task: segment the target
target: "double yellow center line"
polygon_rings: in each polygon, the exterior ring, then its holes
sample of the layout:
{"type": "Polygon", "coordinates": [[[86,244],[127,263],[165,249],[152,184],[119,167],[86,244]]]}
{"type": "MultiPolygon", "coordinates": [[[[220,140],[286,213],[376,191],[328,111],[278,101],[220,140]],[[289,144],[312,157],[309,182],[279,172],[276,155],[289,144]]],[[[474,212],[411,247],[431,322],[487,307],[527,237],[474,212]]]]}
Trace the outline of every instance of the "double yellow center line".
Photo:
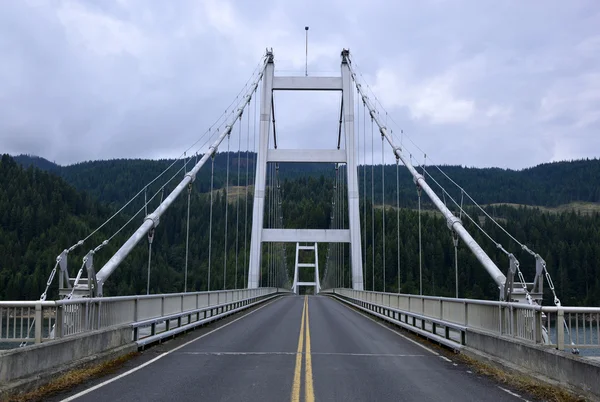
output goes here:
{"type": "Polygon", "coordinates": [[[302,369],[302,360],[304,345],[304,337],[306,336],[305,359],[304,392],[304,400],[307,402],[315,402],[314,393],[311,354],[311,348],[309,324],[308,303],[308,298],[305,296],[302,314],[300,331],[295,366],[294,379],[292,389],[291,402],[300,402],[301,379],[302,369]],[[305,334],[305,323],[306,325],[306,335],[305,334]]]}

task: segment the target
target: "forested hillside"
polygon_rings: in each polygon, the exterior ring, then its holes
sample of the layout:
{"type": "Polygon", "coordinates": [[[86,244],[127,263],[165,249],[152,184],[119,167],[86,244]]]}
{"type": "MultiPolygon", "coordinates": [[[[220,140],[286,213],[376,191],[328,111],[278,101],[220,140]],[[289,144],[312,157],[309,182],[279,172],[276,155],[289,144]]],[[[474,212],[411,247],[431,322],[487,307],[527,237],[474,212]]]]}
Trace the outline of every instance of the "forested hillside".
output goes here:
{"type": "Polygon", "coordinates": [[[34,168],[25,170],[7,155],[3,155],[0,164],[0,299],[39,298],[56,257],[62,249],[75,242],[91,231],[92,227],[101,223],[103,218],[107,216],[108,209],[102,206],[85,193],[78,192],[66,184],[58,177],[34,168]]]}
{"type": "MultiPolygon", "coordinates": [[[[62,250],[82,239],[110,216],[114,209],[99,203],[85,193],[77,191],[58,177],[33,167],[25,169],[17,164],[7,155],[3,155],[0,167],[0,264],[0,299],[34,300],[40,297],[56,259],[62,250]]],[[[153,244],[150,288],[152,293],[183,291],[183,272],[185,253],[185,232],[187,199],[183,196],[174,203],[157,228],[153,244]]],[[[209,203],[209,195],[193,191],[191,199],[190,234],[190,250],[188,290],[207,290],[209,203]]],[[[145,293],[148,255],[148,241],[144,239],[105,284],[105,295],[145,293]]],[[[213,289],[223,287],[224,212],[225,198],[222,191],[215,194],[213,210],[213,233],[211,285],[213,289]]],[[[81,265],[83,256],[117,231],[130,215],[126,214],[105,227],[69,255],[69,274],[74,278],[81,265]]],[[[108,245],[94,256],[95,267],[99,269],[143,220],[140,214],[129,226],[110,241],[108,245]]],[[[228,288],[233,287],[235,282],[235,221],[230,217],[228,243],[228,288]]],[[[242,264],[244,251],[242,240],[250,238],[239,233],[238,265],[242,264]]],[[[49,294],[49,300],[58,296],[56,277],[49,294]]],[[[245,273],[239,268],[238,287],[242,284],[245,273]]],[[[237,209],[229,204],[229,217],[236,216],[237,209]]],[[[149,207],[154,209],[160,200],[155,200],[149,207]]],[[[249,215],[251,215],[251,200],[249,196],[249,215]]]]}
{"type": "MultiPolygon", "coordinates": [[[[441,166],[442,170],[467,190],[479,204],[509,203],[545,206],[556,206],[576,201],[600,203],[600,159],[549,163],[518,171],[496,168],[472,168],[457,166],[441,166]]],[[[25,166],[33,165],[60,174],[67,182],[107,203],[118,205],[126,201],[173,162],[173,160],[131,160],[127,159],[86,162],[65,166],[56,165],[42,158],[21,155],[14,158],[25,166]]],[[[319,177],[334,177],[334,168],[332,164],[280,164],[281,178],[293,179],[306,176],[319,177]]],[[[255,153],[233,153],[229,154],[230,166],[230,184],[237,185],[237,171],[240,166],[240,182],[243,186],[246,181],[246,165],[249,169],[249,184],[254,180],[255,153]]],[[[361,195],[366,185],[368,199],[371,193],[371,169],[373,169],[375,203],[382,204],[381,182],[381,165],[362,167],[358,171],[361,195]]],[[[405,168],[400,167],[400,205],[406,207],[417,207],[417,195],[411,176],[405,168]]],[[[396,205],[396,165],[386,165],[385,170],[386,204],[396,205]]],[[[227,153],[219,153],[215,159],[215,188],[221,188],[225,182],[227,153]]],[[[460,191],[452,184],[432,165],[425,168],[434,179],[447,189],[450,195],[460,201],[460,191]]],[[[196,188],[202,192],[208,191],[210,184],[210,162],[201,169],[196,182],[196,188]]],[[[184,164],[180,161],[164,175],[173,176],[184,164]]],[[[431,179],[427,178],[433,188],[441,195],[441,191],[431,179]]],[[[425,196],[425,207],[431,206],[425,196]]],[[[188,169],[192,166],[195,160],[191,160],[188,169]]]]}
{"type": "MultiPolygon", "coordinates": [[[[125,161],[94,162],[63,168],[61,175],[67,179],[64,169],[73,168],[72,185],[89,186],[95,197],[77,191],[58,178],[33,168],[23,169],[4,155],[0,172],[0,264],[0,299],[34,299],[39,297],[55,259],[62,249],[75,243],[99,224],[115,208],[93,201],[96,197],[112,205],[120,205],[125,198],[119,192],[117,182],[131,194],[140,189],[147,178],[148,166],[154,165],[153,175],[169,162],[125,161]]],[[[586,216],[566,212],[549,214],[535,209],[497,206],[489,210],[510,232],[545,258],[563,304],[600,305],[600,216],[597,212],[586,216]]],[[[183,287],[187,198],[181,197],[161,220],[156,232],[152,253],[151,292],[181,291],[183,287]]],[[[283,214],[286,227],[328,228],[331,209],[333,173],[329,168],[324,175],[295,178],[298,173],[282,171],[283,185],[283,214]]],[[[418,214],[410,209],[397,210],[389,205],[386,212],[386,291],[397,291],[397,217],[400,222],[400,267],[402,292],[418,293],[418,214]]],[[[423,231],[423,288],[425,294],[454,295],[454,249],[445,221],[436,214],[424,213],[422,217],[423,231]]],[[[598,180],[589,178],[599,162],[595,160],[552,164],[520,172],[489,169],[455,169],[480,180],[471,181],[480,184],[482,194],[490,188],[486,183],[501,174],[526,174],[555,185],[544,190],[540,184],[540,197],[547,198],[553,193],[562,194],[554,203],[563,203],[580,197],[590,199],[590,193],[574,192],[573,180],[561,187],[561,174],[587,181],[586,192],[599,185],[598,180]]],[[[191,197],[189,277],[188,290],[205,290],[207,286],[209,231],[209,194],[195,190],[191,197]]],[[[238,287],[244,283],[250,237],[252,200],[250,191],[247,204],[242,190],[239,212],[231,198],[228,205],[227,288],[235,287],[236,251],[237,245],[238,287]]],[[[106,291],[109,295],[145,293],[149,242],[142,240],[131,255],[107,282],[106,291]]],[[[494,283],[462,244],[459,248],[459,288],[461,297],[498,298],[494,283]]],[[[222,190],[215,193],[213,216],[211,283],[213,289],[223,287],[225,199],[222,190]]],[[[375,249],[375,290],[383,289],[382,214],[378,206],[375,215],[375,233],[371,233],[371,214],[366,215],[366,288],[372,289],[372,256],[375,249]]],[[[482,220],[484,229],[518,257],[527,280],[533,279],[534,260],[513,244],[488,220],[482,220]]],[[[84,254],[114,233],[132,212],[106,227],[69,258],[71,276],[75,275],[84,254]]],[[[143,219],[139,215],[129,226],[94,257],[99,268],[143,219]]],[[[509,262],[493,244],[464,219],[466,226],[505,273],[509,262]]],[[[224,183],[223,155],[215,159],[221,187],[224,183]]],[[[287,247],[288,267],[291,275],[295,247],[287,247]]],[[[323,276],[327,245],[320,245],[319,252],[323,276]]],[[[520,181],[499,180],[506,191],[520,181]]],[[[489,192],[489,198],[478,199],[481,203],[502,201],[489,192]]],[[[395,184],[395,166],[391,166],[387,183],[395,184]]],[[[237,185],[237,178],[232,174],[230,185],[237,185]]],[[[200,179],[199,189],[205,192],[207,188],[200,179]]],[[[232,172],[237,172],[237,162],[232,161],[232,172]]],[[[414,192],[414,185],[408,185],[405,191],[414,192]]],[[[155,208],[159,200],[154,200],[149,209],[155,208]]],[[[523,197],[534,196],[524,191],[523,197]]],[[[52,286],[56,297],[56,283],[52,286]]],[[[547,291],[547,302],[552,301],[547,291]]],[[[395,205],[395,199],[386,201],[395,205]]],[[[446,170],[455,177],[448,166],[446,170]]]]}

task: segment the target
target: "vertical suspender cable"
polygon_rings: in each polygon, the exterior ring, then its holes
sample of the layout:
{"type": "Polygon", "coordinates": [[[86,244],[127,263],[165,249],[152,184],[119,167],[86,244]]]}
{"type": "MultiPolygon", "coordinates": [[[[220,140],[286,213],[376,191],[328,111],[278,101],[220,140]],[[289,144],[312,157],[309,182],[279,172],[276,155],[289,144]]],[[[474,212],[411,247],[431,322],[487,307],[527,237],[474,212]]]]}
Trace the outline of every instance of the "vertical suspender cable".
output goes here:
{"type": "Polygon", "coordinates": [[[458,251],[457,249],[459,240],[457,235],[456,232],[452,231],[452,235],[455,254],[455,297],[457,298],[459,297],[458,290],[458,251]]]}
{"type": "Polygon", "coordinates": [[[246,287],[245,277],[245,273],[248,268],[247,263],[248,256],[247,255],[247,241],[248,207],[248,198],[249,176],[249,154],[250,124],[250,113],[248,113],[247,141],[246,146],[246,156],[245,160],[246,170],[245,195],[245,201],[244,236],[244,262],[242,270],[243,272],[243,276],[242,287],[246,287]]]}
{"type": "MultiPolygon", "coordinates": [[[[274,177],[274,170],[272,165],[271,174],[271,198],[270,227],[274,229],[274,224],[275,218],[274,220],[275,208],[275,200],[274,177]]],[[[271,283],[270,285],[272,288],[275,281],[275,275],[273,250],[275,245],[274,243],[270,243],[270,252],[269,254],[271,270],[271,283]]]]}
{"type": "Polygon", "coordinates": [[[150,274],[151,266],[152,246],[154,234],[154,228],[152,228],[148,233],[149,248],[148,249],[148,258],[147,279],[147,295],[149,294],[150,284],[150,274]]]}
{"type": "Polygon", "coordinates": [[[375,277],[374,273],[375,259],[375,238],[374,233],[375,229],[374,212],[374,202],[375,204],[374,195],[374,145],[373,122],[373,118],[371,115],[371,121],[372,151],[371,177],[371,199],[372,209],[371,213],[372,223],[372,268],[372,291],[376,290],[375,289],[375,277]]]}
{"type": "MultiPolygon", "coordinates": [[[[276,197],[274,184],[274,180],[275,172],[272,168],[271,179],[271,215],[270,213],[271,221],[271,227],[274,228],[275,226],[275,197],[276,197]]],[[[275,264],[274,253],[275,243],[271,243],[271,250],[270,254],[271,264],[271,287],[273,287],[275,282],[275,264]]]]}
{"type": "MultiPolygon", "coordinates": [[[[335,173],[333,190],[332,211],[332,229],[337,229],[337,188],[338,170],[338,166],[336,163],[335,168],[335,173]]],[[[333,274],[333,278],[334,288],[338,288],[337,277],[337,243],[334,243],[332,249],[332,266],[334,270],[333,274]]]]}
{"type": "Polygon", "coordinates": [[[420,186],[417,187],[418,197],[418,228],[419,234],[418,232],[419,248],[419,277],[420,295],[423,295],[422,284],[422,246],[421,223],[421,191],[422,191],[420,186]]]}
{"type": "Polygon", "coordinates": [[[385,188],[384,169],[385,165],[384,158],[384,137],[382,134],[381,138],[382,142],[382,201],[382,231],[383,263],[383,293],[386,289],[386,263],[385,234],[385,188]]]}
{"type": "MultiPolygon", "coordinates": [[[[270,175],[271,171],[271,163],[267,163],[267,168],[266,189],[267,193],[266,195],[268,202],[266,206],[267,210],[265,214],[267,218],[266,227],[270,228],[271,199],[270,175]]],[[[270,249],[271,243],[267,243],[266,246],[267,250],[266,267],[266,287],[270,287],[270,249]]]]}
{"type": "MultiPolygon", "coordinates": [[[[342,165],[342,188],[340,192],[341,204],[341,229],[345,229],[345,209],[346,197],[344,196],[346,193],[346,179],[344,171],[344,165],[342,165]]],[[[342,278],[342,286],[340,287],[345,287],[345,271],[346,267],[345,248],[345,243],[342,243],[341,248],[342,249],[341,254],[341,260],[342,268],[341,272],[342,278]]]]}
{"type": "MultiPolygon", "coordinates": [[[[248,264],[247,239],[248,231],[247,233],[248,221],[248,191],[249,183],[248,154],[247,152],[246,181],[246,192],[245,223],[245,237],[244,244],[245,254],[243,278],[243,284],[244,288],[247,286],[246,273],[249,269],[248,264]]],[[[255,94],[254,100],[253,123],[253,149],[252,162],[253,169],[255,169],[256,131],[257,105],[256,99],[258,98],[258,94],[255,94]]],[[[250,134],[250,124],[248,121],[248,132],[247,147],[249,152],[250,148],[249,141],[250,134]]],[[[260,283],[260,277],[261,273],[259,268],[259,279],[258,283],[260,283]]],[[[251,180],[254,182],[254,179],[251,180]]]]}
{"type": "MultiPolygon", "coordinates": [[[[187,212],[186,235],[186,250],[184,270],[184,294],[187,290],[187,272],[188,264],[189,242],[189,217],[190,203],[191,183],[188,183],[188,193],[187,212]]],[[[187,173],[187,165],[188,159],[186,156],[186,152],[183,153],[184,159],[184,178],[187,173]]]]}
{"type": "Polygon", "coordinates": [[[212,227],[213,205],[213,197],[214,175],[214,163],[215,155],[214,150],[211,156],[211,176],[210,197],[210,201],[209,224],[209,244],[208,269],[207,290],[210,291],[211,287],[211,265],[212,243],[212,227]]]}
{"type": "MultiPolygon", "coordinates": [[[[339,171],[338,198],[338,228],[341,229],[343,228],[342,224],[343,210],[343,199],[342,195],[343,191],[343,165],[340,165],[339,171]]],[[[339,282],[339,287],[343,287],[343,249],[343,244],[338,244],[338,250],[339,282]]]]}
{"type": "MultiPolygon", "coordinates": [[[[342,195],[341,197],[343,182],[342,166],[340,163],[339,170],[339,175],[337,191],[338,198],[337,202],[338,216],[338,229],[342,229],[341,221],[342,217],[342,195]]],[[[338,286],[341,287],[343,286],[342,279],[342,269],[343,271],[342,262],[342,244],[338,244],[338,286]]]]}
{"type": "Polygon", "coordinates": [[[235,244],[236,242],[235,251],[235,274],[234,289],[238,289],[238,263],[239,241],[239,215],[240,193],[240,171],[241,149],[242,125],[242,119],[240,119],[239,128],[238,142],[237,175],[236,203],[236,233],[235,244]]]}
{"type": "MultiPolygon", "coordinates": [[[[275,206],[275,213],[274,220],[275,218],[274,227],[279,228],[279,182],[278,171],[280,165],[276,164],[275,179],[275,200],[274,198],[275,206]]],[[[274,246],[274,262],[275,274],[275,285],[277,288],[279,284],[280,274],[280,264],[279,253],[280,243],[276,243],[274,246]]]]}
{"type": "Polygon", "coordinates": [[[399,224],[400,222],[399,217],[400,213],[399,196],[399,159],[396,155],[396,181],[397,187],[396,191],[397,205],[397,246],[397,279],[398,283],[397,292],[400,293],[401,291],[401,286],[400,263],[400,237],[399,224]]]}
{"type": "MultiPolygon", "coordinates": [[[[256,171],[257,153],[257,144],[256,146],[257,138],[256,134],[257,118],[259,117],[259,113],[257,113],[257,103],[255,98],[254,111],[254,117],[253,140],[253,166],[256,171]]],[[[254,174],[252,177],[253,189],[253,193],[257,192],[256,191],[256,180],[254,174]]],[[[259,276],[258,283],[262,283],[262,269],[260,266],[258,270],[259,272],[259,276]]],[[[262,254],[262,244],[260,244],[258,248],[259,248],[258,252],[262,254]]],[[[252,251],[250,249],[250,254],[252,251]]],[[[249,270],[249,267],[246,268],[249,270]]],[[[261,94],[262,97],[262,91],[261,94]]]]}
{"type": "Polygon", "coordinates": [[[227,264],[227,259],[228,227],[228,203],[229,205],[228,197],[229,193],[228,189],[229,185],[229,179],[230,157],[230,132],[227,136],[227,159],[225,191],[225,225],[224,248],[224,260],[223,283],[223,289],[227,288],[226,280],[227,264]]]}
{"type": "Polygon", "coordinates": [[[367,216],[366,179],[366,172],[367,168],[366,161],[366,108],[363,100],[363,167],[363,233],[364,231],[363,240],[364,247],[363,256],[363,278],[365,286],[362,289],[367,290],[366,284],[367,274],[367,234],[366,230],[367,216]]]}
{"type": "MultiPolygon", "coordinates": [[[[336,174],[335,197],[335,203],[334,228],[337,229],[339,228],[339,184],[340,186],[339,179],[339,164],[336,168],[336,174]]],[[[335,261],[334,259],[335,266],[335,278],[336,288],[340,287],[339,278],[339,243],[335,243],[335,261]]]]}
{"type": "Polygon", "coordinates": [[[189,238],[190,216],[190,206],[191,200],[192,184],[191,181],[188,185],[188,189],[187,212],[186,236],[186,246],[185,261],[184,284],[184,292],[187,292],[188,265],[189,249],[189,238]]]}
{"type": "MultiPolygon", "coordinates": [[[[273,165],[272,162],[270,166],[269,177],[269,208],[268,223],[268,227],[272,228],[273,203],[273,165]]],[[[273,243],[270,242],[268,245],[268,286],[271,287],[273,282],[272,275],[272,247],[273,243]]]]}

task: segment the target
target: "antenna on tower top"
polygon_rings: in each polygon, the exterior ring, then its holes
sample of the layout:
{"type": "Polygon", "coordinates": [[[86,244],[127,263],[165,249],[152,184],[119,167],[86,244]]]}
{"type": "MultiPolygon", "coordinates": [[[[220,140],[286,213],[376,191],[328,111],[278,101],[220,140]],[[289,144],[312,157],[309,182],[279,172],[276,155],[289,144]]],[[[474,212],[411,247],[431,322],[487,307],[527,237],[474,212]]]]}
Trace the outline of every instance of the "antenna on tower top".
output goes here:
{"type": "Polygon", "coordinates": [[[306,38],[306,43],[305,48],[306,52],[305,59],[306,64],[305,65],[305,76],[308,76],[307,71],[307,63],[308,45],[308,33],[309,27],[307,26],[305,26],[306,38]]]}

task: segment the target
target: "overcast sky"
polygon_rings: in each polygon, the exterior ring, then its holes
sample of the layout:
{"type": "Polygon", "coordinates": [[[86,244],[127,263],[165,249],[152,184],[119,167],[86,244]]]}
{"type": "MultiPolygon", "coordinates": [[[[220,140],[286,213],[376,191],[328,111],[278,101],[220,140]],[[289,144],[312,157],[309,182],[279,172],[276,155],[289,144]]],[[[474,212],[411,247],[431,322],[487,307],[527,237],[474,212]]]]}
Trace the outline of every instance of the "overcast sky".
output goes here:
{"type": "MultiPolygon", "coordinates": [[[[508,1],[462,0],[397,1],[313,0],[301,1],[155,0],[6,0],[0,2],[0,152],[36,154],[63,164],[86,160],[125,157],[174,157],[193,143],[224,110],[250,76],[266,47],[273,47],[277,74],[304,74],[304,25],[309,25],[309,74],[339,74],[340,50],[348,47],[364,78],[388,112],[389,126],[397,133],[401,128],[436,163],[520,168],[555,160],[600,156],[600,5],[597,1],[557,0],[508,1]]],[[[336,145],[339,94],[276,94],[277,129],[281,147],[325,148],[336,145]]]]}

